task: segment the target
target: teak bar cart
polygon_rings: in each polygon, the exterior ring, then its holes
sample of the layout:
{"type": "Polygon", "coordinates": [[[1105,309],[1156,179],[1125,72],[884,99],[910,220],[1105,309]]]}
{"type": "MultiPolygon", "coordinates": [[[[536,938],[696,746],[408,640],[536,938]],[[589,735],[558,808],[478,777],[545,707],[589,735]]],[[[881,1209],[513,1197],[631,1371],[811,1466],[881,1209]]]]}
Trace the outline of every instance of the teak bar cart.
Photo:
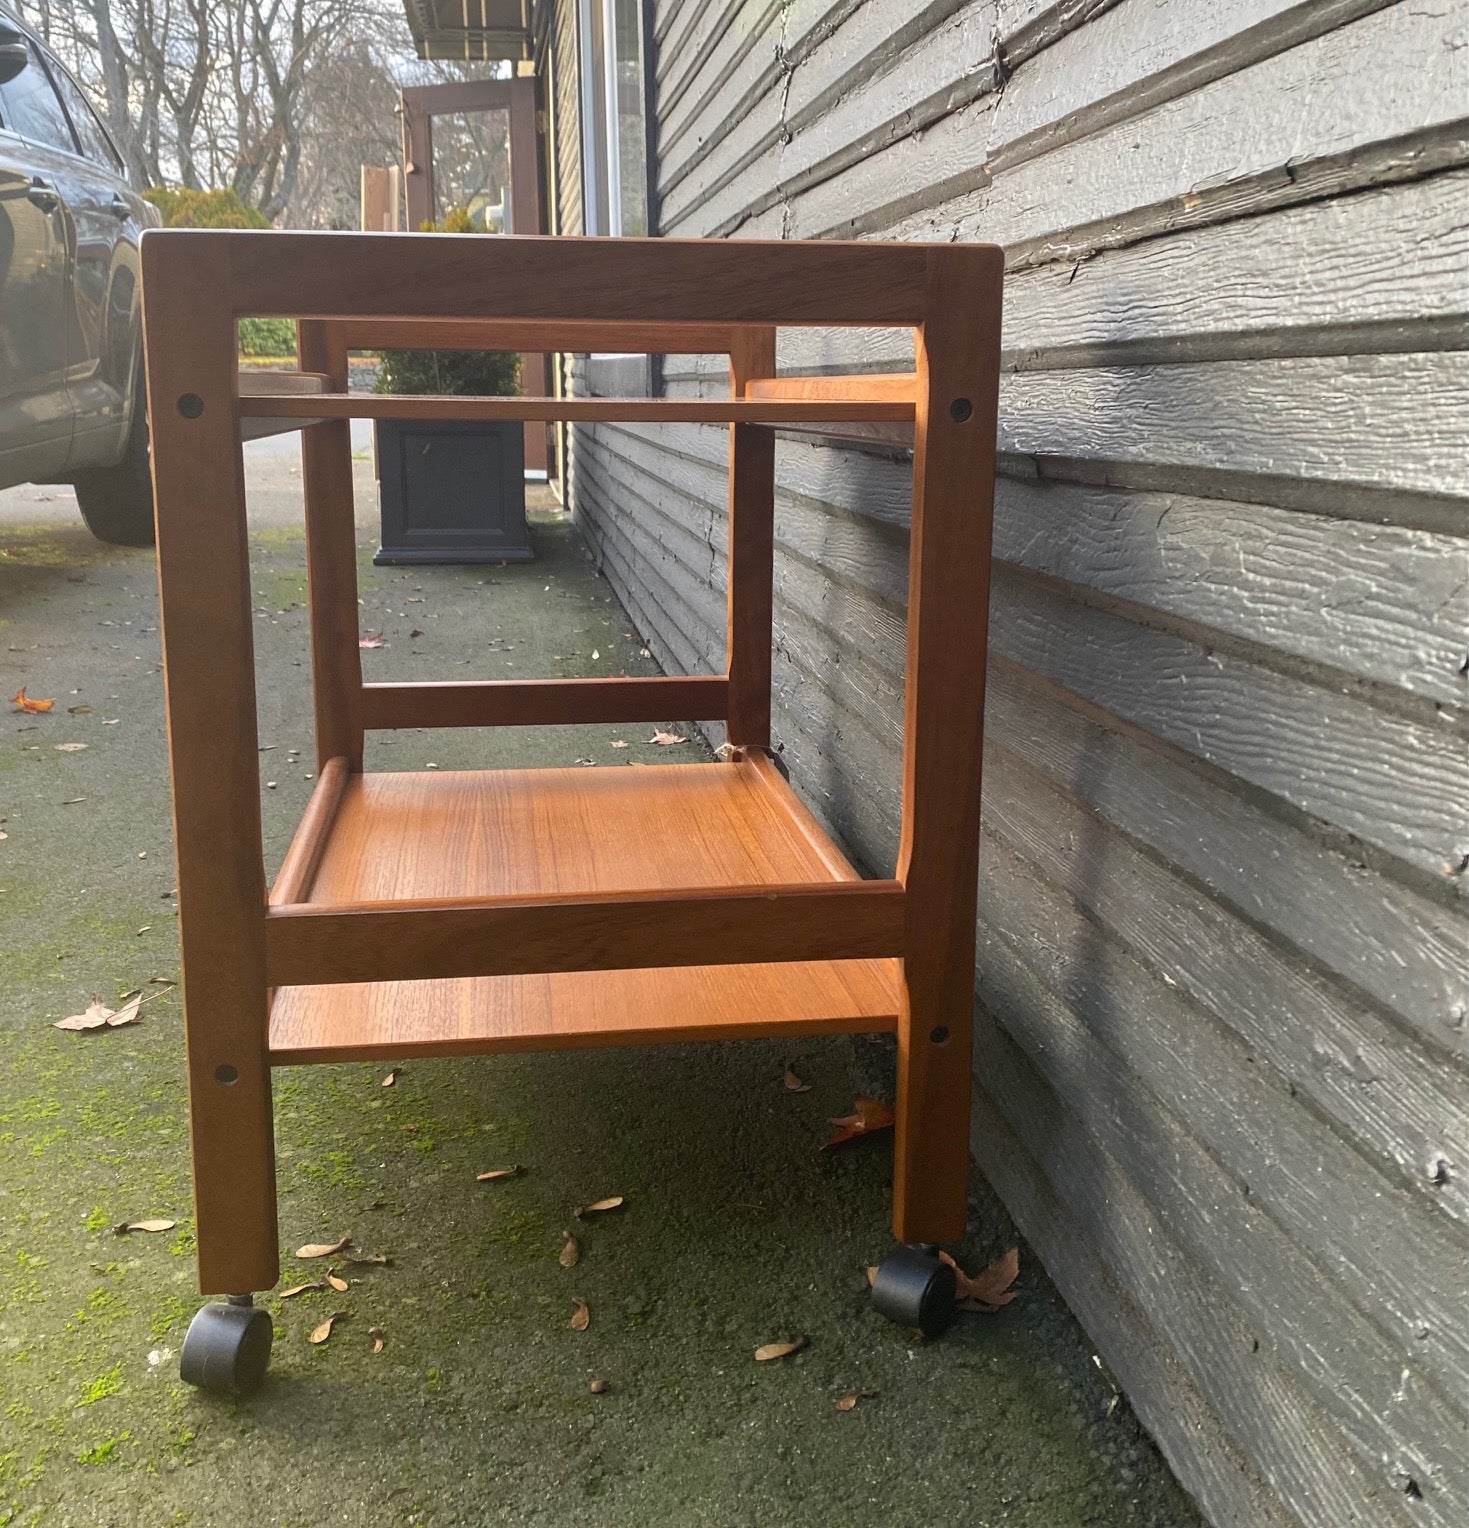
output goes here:
{"type": "Polygon", "coordinates": [[[995,246],[149,231],[141,249],[178,880],[200,1288],[228,1297],[199,1311],[183,1348],[183,1377],[198,1385],[247,1390],[264,1376],[272,1325],[251,1299],[279,1278],[270,1069],[313,1062],[835,1032],[897,1032],[894,1251],[878,1276],[874,1298],[886,1315],[937,1332],[953,1307],[953,1277],[931,1245],[964,1234],[982,733],[1002,262],[995,246]],[[728,422],[731,426],[726,671],[685,677],[363,684],[360,661],[349,418],[371,417],[728,422]],[[770,754],[774,432],[814,424],[843,434],[908,434],[914,462],[901,844],[893,879],[862,880],[799,801],[770,754]],[[317,784],[271,888],[263,867],[242,435],[302,431],[317,784]],[[529,351],[715,352],[729,356],[730,393],[721,398],[430,398],[348,393],[348,348],[424,344],[529,351]],[[668,721],[671,717],[723,721],[731,747],[717,764],[590,770],[363,774],[367,729],[668,721]],[[904,327],[914,333],[916,370],[904,375],[776,376],[776,330],[788,326],[904,327]],[[299,321],[300,370],[264,379],[238,373],[236,319],[285,315],[299,321]]]}

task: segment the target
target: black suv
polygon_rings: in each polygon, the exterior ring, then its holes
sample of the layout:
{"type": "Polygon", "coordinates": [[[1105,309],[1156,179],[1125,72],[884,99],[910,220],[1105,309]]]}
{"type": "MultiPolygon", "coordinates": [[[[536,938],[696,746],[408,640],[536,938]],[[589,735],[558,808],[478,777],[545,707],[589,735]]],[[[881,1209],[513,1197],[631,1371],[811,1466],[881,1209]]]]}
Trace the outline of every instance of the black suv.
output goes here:
{"type": "Polygon", "coordinates": [[[138,237],[160,219],[129,184],[122,158],[81,89],[34,33],[11,17],[0,15],[0,488],[23,482],[72,482],[87,526],[103,541],[146,546],[154,539],[140,334],[138,237]]]}

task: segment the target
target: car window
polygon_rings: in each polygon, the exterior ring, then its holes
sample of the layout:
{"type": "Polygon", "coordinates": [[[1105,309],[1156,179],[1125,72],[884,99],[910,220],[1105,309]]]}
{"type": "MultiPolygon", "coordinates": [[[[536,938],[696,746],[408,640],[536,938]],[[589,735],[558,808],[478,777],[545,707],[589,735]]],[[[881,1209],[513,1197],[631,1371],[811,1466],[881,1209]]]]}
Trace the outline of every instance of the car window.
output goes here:
{"type": "Polygon", "coordinates": [[[84,155],[98,164],[116,173],[122,173],[123,166],[99,120],[81,90],[65,72],[53,64],[50,69],[51,76],[62,98],[84,155]]]}
{"type": "Polygon", "coordinates": [[[5,122],[9,128],[34,142],[76,153],[77,146],[60,101],[34,45],[28,44],[29,60],[27,66],[14,78],[0,87],[0,102],[3,106],[5,122]]]}

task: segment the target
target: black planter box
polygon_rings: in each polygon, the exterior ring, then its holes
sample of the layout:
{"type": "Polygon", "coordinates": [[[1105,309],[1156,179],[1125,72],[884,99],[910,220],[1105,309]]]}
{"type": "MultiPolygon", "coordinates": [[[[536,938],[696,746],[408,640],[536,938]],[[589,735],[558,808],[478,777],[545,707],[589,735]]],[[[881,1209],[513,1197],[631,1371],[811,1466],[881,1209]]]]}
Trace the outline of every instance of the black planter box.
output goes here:
{"type": "Polygon", "coordinates": [[[381,546],[373,558],[376,564],[425,564],[523,562],[534,560],[526,523],[524,477],[524,425],[518,421],[416,421],[376,420],[376,442],[381,508],[381,546]]]}

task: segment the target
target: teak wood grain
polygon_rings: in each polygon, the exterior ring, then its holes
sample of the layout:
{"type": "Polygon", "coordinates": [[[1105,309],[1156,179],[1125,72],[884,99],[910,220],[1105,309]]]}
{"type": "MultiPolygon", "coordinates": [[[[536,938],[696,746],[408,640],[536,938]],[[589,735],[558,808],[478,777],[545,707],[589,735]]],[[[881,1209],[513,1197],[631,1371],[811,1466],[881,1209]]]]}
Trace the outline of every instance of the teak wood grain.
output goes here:
{"type": "Polygon", "coordinates": [[[173,799],[199,1281],[205,1293],[242,1293],[271,1287],[278,1275],[274,1142],[268,1055],[262,858],[250,578],[246,537],[243,470],[234,395],[237,367],[234,321],[220,307],[229,283],[227,247],[199,250],[194,260],[170,264],[160,281],[156,243],[144,255],[144,326],[157,532],[164,670],[173,799]]]}
{"type": "Polygon", "coordinates": [[[915,427],[903,779],[903,825],[897,872],[908,893],[904,1001],[899,1025],[894,1230],[900,1240],[957,1240],[965,1229],[973,1019],[979,828],[1003,260],[999,249],[935,245],[929,256],[928,316],[917,337],[918,411],[915,427]]]}
{"type": "Polygon", "coordinates": [[[726,715],[728,682],[724,675],[595,679],[388,683],[368,684],[362,690],[363,719],[367,729],[490,726],[563,725],[627,722],[666,722],[673,718],[697,720],[721,719],[726,715]]]}
{"type": "MultiPolygon", "coordinates": [[[[772,641],[775,440],[773,429],[759,423],[733,422],[730,428],[730,445],[727,618],[727,671],[729,682],[727,741],[736,747],[768,748],[770,741],[771,648],[772,641]]],[[[748,380],[773,373],[776,362],[776,332],[772,327],[742,331],[730,352],[731,396],[741,398],[748,380]]]]}
{"type": "Polygon", "coordinates": [[[895,959],[770,963],[314,986],[278,989],[270,1016],[270,1047],[273,1064],[562,1049],[851,1032],[891,1032],[897,1023],[899,970],[895,959]]]}
{"type": "Polygon", "coordinates": [[[154,459],[201,1287],[230,1294],[268,1287],[278,1273],[269,1065],[380,1056],[895,1028],[900,1040],[893,1227],[904,1240],[957,1238],[964,1228],[980,761],[999,333],[1000,250],[974,247],[152,231],[143,237],[144,312],[154,459]],[[727,673],[658,679],[363,685],[359,666],[349,417],[722,421],[732,425],[727,673]],[[866,437],[911,431],[915,454],[902,842],[895,880],[863,881],[783,777],[769,751],[775,429],[815,425],[866,437]],[[241,442],[241,421],[302,430],[319,782],[267,900],[262,863],[241,442]],[[729,355],[728,399],[395,398],[346,392],[350,345],[698,351],[729,355]],[[733,756],[719,765],[363,776],[365,728],[674,719],[725,720],[733,756]],[[809,324],[915,328],[913,375],[775,377],[776,327],[809,324]],[[298,319],[302,371],[281,377],[238,373],[235,318],[274,313],[298,319]]]}
{"type": "MultiPolygon", "coordinates": [[[[344,757],[350,770],[361,770],[364,746],[361,689],[355,522],[350,425],[345,419],[332,419],[302,434],[302,487],[310,509],[306,522],[308,579],[317,770],[333,757],[344,757]]],[[[347,387],[347,352],[343,325],[302,320],[298,325],[298,350],[303,367],[325,373],[338,389],[347,387]]]]}
{"type": "Polygon", "coordinates": [[[309,418],[315,419],[384,418],[415,420],[532,420],[742,423],[775,426],[836,420],[905,422],[913,419],[914,406],[911,400],[876,398],[741,398],[717,399],[582,397],[493,397],[333,392],[315,393],[260,393],[240,400],[243,417],[272,419],[309,418]]]}

